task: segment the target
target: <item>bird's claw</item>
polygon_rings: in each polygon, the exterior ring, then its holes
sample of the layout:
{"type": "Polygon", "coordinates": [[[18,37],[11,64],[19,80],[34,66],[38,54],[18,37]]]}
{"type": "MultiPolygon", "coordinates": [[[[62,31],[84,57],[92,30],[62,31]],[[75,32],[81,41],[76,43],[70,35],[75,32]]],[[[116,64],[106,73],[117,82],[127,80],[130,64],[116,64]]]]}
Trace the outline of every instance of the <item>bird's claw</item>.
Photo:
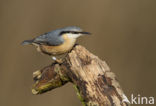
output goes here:
{"type": "Polygon", "coordinates": [[[63,63],[62,59],[57,59],[56,57],[52,57],[52,58],[55,62],[60,64],[63,63]]]}

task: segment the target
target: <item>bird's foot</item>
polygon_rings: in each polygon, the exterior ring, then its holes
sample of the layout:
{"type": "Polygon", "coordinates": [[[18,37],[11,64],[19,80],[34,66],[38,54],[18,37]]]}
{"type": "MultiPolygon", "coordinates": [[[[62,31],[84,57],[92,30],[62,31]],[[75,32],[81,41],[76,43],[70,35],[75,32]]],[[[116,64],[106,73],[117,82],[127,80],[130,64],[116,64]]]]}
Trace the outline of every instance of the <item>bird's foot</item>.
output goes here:
{"type": "Polygon", "coordinates": [[[52,59],[53,60],[58,63],[60,64],[63,63],[62,59],[57,59],[57,58],[53,56],[52,59]]]}

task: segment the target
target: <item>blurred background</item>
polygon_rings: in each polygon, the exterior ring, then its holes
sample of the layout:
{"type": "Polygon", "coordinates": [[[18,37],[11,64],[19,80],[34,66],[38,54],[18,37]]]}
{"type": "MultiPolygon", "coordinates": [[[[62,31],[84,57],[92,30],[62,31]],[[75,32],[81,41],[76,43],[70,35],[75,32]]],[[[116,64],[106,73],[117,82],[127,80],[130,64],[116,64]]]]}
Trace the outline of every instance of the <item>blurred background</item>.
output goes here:
{"type": "Polygon", "coordinates": [[[126,95],[130,100],[131,94],[149,97],[151,96],[155,97],[156,95],[156,56],[156,0],[82,0],[13,0],[0,0],[0,33],[1,31],[0,40],[0,106],[82,106],[73,88],[72,84],[67,84],[60,88],[54,89],[54,90],[41,95],[32,95],[31,91],[31,87],[33,83],[32,78],[32,72],[42,68],[50,64],[53,61],[48,56],[39,54],[33,46],[21,46],[20,44],[23,40],[32,38],[49,31],[66,26],[78,26],[87,31],[91,32],[93,36],[87,36],[79,38],[78,43],[86,47],[88,50],[107,62],[112,71],[116,74],[119,81],[126,95]]]}

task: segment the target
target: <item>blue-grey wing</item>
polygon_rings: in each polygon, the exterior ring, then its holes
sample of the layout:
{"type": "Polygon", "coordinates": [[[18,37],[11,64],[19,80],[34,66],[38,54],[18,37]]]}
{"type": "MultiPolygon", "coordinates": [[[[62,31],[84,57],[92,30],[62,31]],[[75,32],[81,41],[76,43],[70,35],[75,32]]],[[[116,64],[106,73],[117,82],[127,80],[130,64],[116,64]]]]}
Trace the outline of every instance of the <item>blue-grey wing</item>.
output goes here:
{"type": "Polygon", "coordinates": [[[61,45],[64,41],[61,36],[59,36],[56,34],[46,33],[48,34],[44,34],[39,36],[35,38],[33,42],[35,43],[42,44],[50,46],[56,46],[61,45]]]}

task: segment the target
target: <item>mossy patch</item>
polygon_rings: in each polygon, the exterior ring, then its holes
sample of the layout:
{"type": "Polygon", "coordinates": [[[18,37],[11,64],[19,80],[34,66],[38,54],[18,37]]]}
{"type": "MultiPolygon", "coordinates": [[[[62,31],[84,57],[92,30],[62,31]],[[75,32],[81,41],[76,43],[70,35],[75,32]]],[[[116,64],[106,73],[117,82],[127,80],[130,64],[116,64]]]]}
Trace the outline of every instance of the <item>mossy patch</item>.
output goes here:
{"type": "Polygon", "coordinates": [[[76,93],[81,102],[83,106],[87,106],[83,98],[80,93],[79,89],[78,88],[74,83],[73,86],[76,91],[76,93]]]}

